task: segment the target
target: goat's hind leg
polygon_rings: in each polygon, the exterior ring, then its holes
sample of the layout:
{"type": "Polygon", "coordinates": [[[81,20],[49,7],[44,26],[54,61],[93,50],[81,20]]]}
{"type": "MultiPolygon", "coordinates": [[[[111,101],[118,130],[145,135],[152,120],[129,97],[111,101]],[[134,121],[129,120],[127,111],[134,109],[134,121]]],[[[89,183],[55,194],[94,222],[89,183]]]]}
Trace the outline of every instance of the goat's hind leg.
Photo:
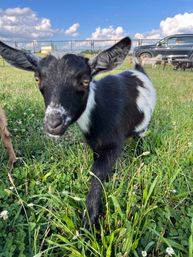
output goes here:
{"type": "Polygon", "coordinates": [[[0,136],[5,147],[7,151],[9,157],[8,164],[9,168],[12,168],[14,164],[16,161],[16,157],[12,144],[10,134],[7,128],[7,120],[4,112],[0,107],[0,136]]]}

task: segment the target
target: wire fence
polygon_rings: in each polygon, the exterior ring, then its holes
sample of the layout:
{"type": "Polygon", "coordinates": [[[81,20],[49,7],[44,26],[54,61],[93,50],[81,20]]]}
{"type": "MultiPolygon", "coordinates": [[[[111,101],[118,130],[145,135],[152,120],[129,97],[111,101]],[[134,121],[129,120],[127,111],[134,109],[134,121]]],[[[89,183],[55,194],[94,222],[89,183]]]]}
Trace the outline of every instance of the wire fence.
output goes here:
{"type": "MultiPolygon", "coordinates": [[[[5,41],[5,43],[15,48],[29,50],[32,52],[36,54],[45,55],[49,53],[57,52],[57,53],[62,55],[68,53],[87,55],[91,56],[94,55],[118,42],[118,40],[77,40],[55,41],[38,41],[34,40],[32,41],[5,41]]],[[[133,50],[136,46],[156,43],[159,39],[133,39],[132,41],[132,45],[130,53],[132,54],[133,50]]],[[[0,66],[2,66],[6,65],[6,61],[5,63],[1,58],[0,62],[0,66]]]]}

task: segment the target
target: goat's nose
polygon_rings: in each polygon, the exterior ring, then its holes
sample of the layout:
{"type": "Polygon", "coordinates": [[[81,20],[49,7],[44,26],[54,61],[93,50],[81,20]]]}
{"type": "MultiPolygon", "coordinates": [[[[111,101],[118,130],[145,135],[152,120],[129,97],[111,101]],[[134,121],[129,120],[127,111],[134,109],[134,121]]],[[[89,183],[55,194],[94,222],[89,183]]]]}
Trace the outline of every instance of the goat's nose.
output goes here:
{"type": "Polygon", "coordinates": [[[63,119],[61,115],[54,115],[50,114],[47,118],[47,126],[51,128],[52,129],[56,129],[58,127],[62,125],[63,121],[63,119]]]}

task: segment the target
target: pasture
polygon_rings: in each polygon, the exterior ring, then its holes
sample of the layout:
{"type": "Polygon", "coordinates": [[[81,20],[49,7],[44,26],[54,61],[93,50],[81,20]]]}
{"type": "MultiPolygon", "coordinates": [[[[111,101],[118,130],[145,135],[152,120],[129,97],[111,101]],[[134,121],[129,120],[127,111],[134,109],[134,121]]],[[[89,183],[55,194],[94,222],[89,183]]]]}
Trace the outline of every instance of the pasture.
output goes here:
{"type": "MultiPolygon", "coordinates": [[[[193,257],[193,115],[193,73],[189,71],[174,71],[168,67],[164,72],[161,68],[153,69],[148,66],[146,70],[157,90],[157,105],[152,121],[145,139],[144,151],[141,155],[137,156],[135,151],[137,142],[133,140],[128,140],[121,157],[117,163],[111,179],[104,187],[104,202],[106,209],[105,216],[100,219],[100,229],[87,230],[82,227],[82,211],[85,207],[86,196],[88,191],[92,158],[91,152],[85,142],[76,124],[69,128],[62,140],[56,142],[46,136],[43,131],[44,104],[43,99],[37,87],[32,73],[25,72],[8,66],[0,66],[0,103],[6,112],[14,146],[16,153],[19,158],[18,163],[10,175],[6,166],[7,157],[3,147],[0,142],[0,212],[7,210],[9,216],[0,219],[0,257],[85,257],[112,257],[171,256],[169,250],[173,249],[173,256],[193,257]]],[[[127,68],[127,61],[121,68],[127,68]]]]}

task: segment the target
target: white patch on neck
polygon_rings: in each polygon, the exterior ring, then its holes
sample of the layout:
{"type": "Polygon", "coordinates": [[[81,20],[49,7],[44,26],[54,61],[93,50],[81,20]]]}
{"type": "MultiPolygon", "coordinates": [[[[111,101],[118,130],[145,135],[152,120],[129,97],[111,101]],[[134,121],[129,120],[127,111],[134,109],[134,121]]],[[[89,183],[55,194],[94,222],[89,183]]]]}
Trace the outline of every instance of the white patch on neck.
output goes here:
{"type": "Polygon", "coordinates": [[[139,85],[137,88],[138,92],[137,103],[138,110],[142,112],[144,114],[144,118],[141,123],[137,126],[136,125],[135,132],[147,131],[146,130],[147,128],[151,118],[153,111],[155,107],[156,99],[156,92],[154,88],[152,83],[148,77],[144,74],[143,73],[136,70],[131,70],[131,71],[133,74],[135,76],[140,80],[143,82],[143,87],[139,85]]]}
{"type": "Polygon", "coordinates": [[[96,84],[93,82],[91,82],[89,88],[89,93],[87,102],[86,107],[84,111],[77,121],[78,124],[82,131],[85,133],[89,132],[90,124],[90,117],[91,113],[94,108],[96,104],[95,99],[95,90],[96,84]]]}

